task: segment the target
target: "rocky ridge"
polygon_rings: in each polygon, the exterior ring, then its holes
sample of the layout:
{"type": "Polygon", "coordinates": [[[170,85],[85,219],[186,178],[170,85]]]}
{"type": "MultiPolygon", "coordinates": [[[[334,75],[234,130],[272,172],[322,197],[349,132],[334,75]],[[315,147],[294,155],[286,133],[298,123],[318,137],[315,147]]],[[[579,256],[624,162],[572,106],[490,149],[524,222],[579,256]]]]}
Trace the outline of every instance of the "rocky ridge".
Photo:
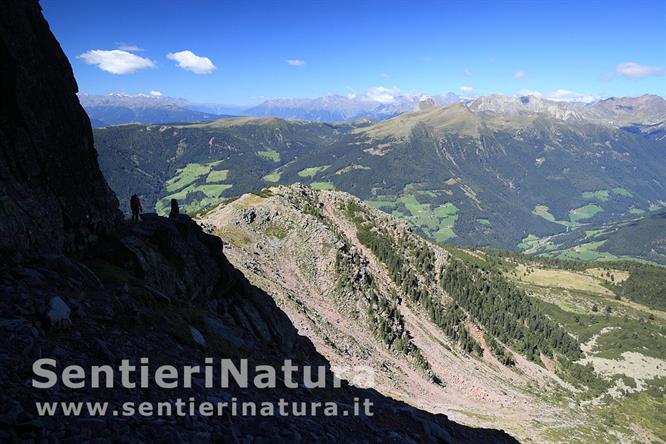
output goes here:
{"type": "MultiPolygon", "coordinates": [[[[308,336],[317,348],[333,365],[363,364],[374,367],[377,390],[397,399],[404,399],[420,408],[437,413],[445,413],[458,421],[474,426],[495,427],[499,424],[507,424],[511,433],[522,439],[536,439],[543,436],[543,428],[556,427],[562,419],[573,424],[586,419],[574,408],[567,410],[545,403],[531,393],[531,386],[547,392],[570,387],[552,372],[529,361],[513,351],[516,368],[511,369],[501,364],[490,351],[484,339],[483,328],[471,323],[466,326],[485,351],[480,359],[465,351],[429,319],[423,308],[404,297],[389,275],[391,270],[359,240],[358,229],[349,212],[350,204],[362,207],[377,228],[392,233],[394,238],[418,245],[426,242],[413,233],[407,223],[365,205],[358,199],[346,193],[331,191],[316,191],[300,185],[271,187],[257,194],[247,194],[232,202],[214,209],[202,216],[200,221],[206,230],[224,239],[227,257],[257,286],[265,290],[288,315],[301,334],[308,336]],[[378,335],[377,322],[385,326],[378,335]],[[534,426],[536,419],[543,422],[538,428],[534,426]]],[[[434,253],[435,268],[439,269],[450,261],[449,252],[427,242],[434,253]]],[[[437,286],[431,286],[428,290],[432,296],[448,304],[450,297],[437,286]]]]}

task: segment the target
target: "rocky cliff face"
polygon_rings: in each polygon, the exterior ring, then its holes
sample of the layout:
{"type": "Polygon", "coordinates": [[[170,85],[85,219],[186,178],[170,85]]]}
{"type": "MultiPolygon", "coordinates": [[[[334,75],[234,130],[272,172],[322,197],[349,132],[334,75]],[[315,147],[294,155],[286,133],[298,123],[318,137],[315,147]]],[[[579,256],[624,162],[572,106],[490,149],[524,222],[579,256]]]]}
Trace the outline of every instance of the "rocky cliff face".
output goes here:
{"type": "Polygon", "coordinates": [[[76,249],[92,234],[108,225],[117,207],[117,203],[98,167],[89,120],[76,98],[77,87],[69,63],[42,16],[38,1],[0,0],[0,221],[0,250],[4,256],[32,251],[57,252],[76,249]]]}

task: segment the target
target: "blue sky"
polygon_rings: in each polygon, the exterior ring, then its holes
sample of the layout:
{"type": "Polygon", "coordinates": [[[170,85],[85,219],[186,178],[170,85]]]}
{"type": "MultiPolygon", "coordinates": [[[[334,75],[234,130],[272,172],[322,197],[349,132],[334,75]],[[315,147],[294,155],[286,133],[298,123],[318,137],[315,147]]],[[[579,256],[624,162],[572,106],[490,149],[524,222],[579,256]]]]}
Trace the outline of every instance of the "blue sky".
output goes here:
{"type": "Polygon", "coordinates": [[[133,94],[154,92],[201,102],[252,104],[275,97],[314,97],[332,93],[359,94],[380,87],[393,92],[438,94],[450,91],[467,96],[495,93],[513,94],[530,91],[557,98],[624,96],[651,93],[666,96],[666,1],[497,1],[422,2],[356,1],[259,2],[245,1],[151,1],[41,0],[44,13],[73,67],[81,91],[96,94],[119,92],[133,94]]]}

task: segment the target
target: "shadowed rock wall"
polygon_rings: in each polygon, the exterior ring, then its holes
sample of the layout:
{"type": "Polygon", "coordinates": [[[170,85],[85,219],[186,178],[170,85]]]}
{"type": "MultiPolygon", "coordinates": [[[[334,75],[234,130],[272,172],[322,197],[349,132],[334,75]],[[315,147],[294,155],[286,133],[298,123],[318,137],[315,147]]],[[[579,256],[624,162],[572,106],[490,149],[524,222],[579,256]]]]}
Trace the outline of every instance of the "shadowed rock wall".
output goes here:
{"type": "Polygon", "coordinates": [[[69,63],[43,17],[38,1],[0,0],[0,249],[4,256],[31,251],[48,252],[72,251],[81,247],[92,234],[108,225],[117,207],[117,202],[99,169],[89,120],[76,97],[77,86],[69,63]]]}

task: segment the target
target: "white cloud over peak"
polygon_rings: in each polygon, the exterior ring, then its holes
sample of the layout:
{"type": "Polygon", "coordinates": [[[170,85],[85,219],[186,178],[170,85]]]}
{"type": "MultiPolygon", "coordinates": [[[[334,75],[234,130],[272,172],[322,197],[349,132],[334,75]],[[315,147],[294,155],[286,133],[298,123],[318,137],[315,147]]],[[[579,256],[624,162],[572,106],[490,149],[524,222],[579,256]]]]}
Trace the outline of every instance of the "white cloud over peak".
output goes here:
{"type": "Polygon", "coordinates": [[[520,79],[525,77],[525,72],[522,70],[517,70],[514,74],[514,78],[520,79]]]}
{"type": "Polygon", "coordinates": [[[210,74],[217,68],[208,57],[199,56],[188,50],[186,50],[177,52],[169,53],[165,56],[171,60],[176,61],[178,66],[183,69],[198,74],[210,74]]]}
{"type": "Polygon", "coordinates": [[[564,89],[560,89],[544,93],[537,91],[525,89],[518,91],[518,96],[533,96],[553,101],[566,102],[579,102],[588,103],[599,99],[599,97],[591,94],[580,93],[564,89]]]}
{"type": "Polygon", "coordinates": [[[473,87],[469,86],[460,86],[459,89],[464,93],[469,93],[473,91],[474,89],[473,87]]]}
{"type": "Polygon", "coordinates": [[[664,75],[664,69],[662,68],[643,65],[633,62],[626,62],[617,65],[615,71],[620,75],[624,77],[634,79],[641,78],[652,75],[659,76],[664,75]]]}
{"type": "Polygon", "coordinates": [[[286,61],[287,63],[288,64],[292,66],[303,66],[307,63],[303,60],[297,59],[291,59],[286,61]]]}
{"type": "Polygon", "coordinates": [[[377,101],[381,103],[392,103],[396,96],[400,94],[400,89],[396,87],[390,88],[380,86],[367,89],[366,96],[372,100],[377,101]]]}
{"type": "Polygon", "coordinates": [[[153,68],[157,65],[150,59],[138,56],[127,51],[118,49],[114,50],[90,50],[78,56],[78,58],[83,59],[85,63],[98,66],[101,70],[119,75],[132,73],[147,68],[153,68]]]}
{"type": "Polygon", "coordinates": [[[162,93],[160,91],[152,90],[149,92],[150,96],[157,97],[161,97],[162,95],[162,93]]]}
{"type": "Polygon", "coordinates": [[[523,89],[522,89],[517,92],[518,97],[519,96],[533,96],[541,98],[544,95],[540,92],[535,90],[523,89]]]}
{"type": "Polygon", "coordinates": [[[589,94],[575,92],[564,89],[560,89],[553,91],[546,94],[546,98],[550,100],[559,101],[563,101],[567,102],[571,101],[582,102],[588,103],[598,99],[596,96],[589,94]]]}

